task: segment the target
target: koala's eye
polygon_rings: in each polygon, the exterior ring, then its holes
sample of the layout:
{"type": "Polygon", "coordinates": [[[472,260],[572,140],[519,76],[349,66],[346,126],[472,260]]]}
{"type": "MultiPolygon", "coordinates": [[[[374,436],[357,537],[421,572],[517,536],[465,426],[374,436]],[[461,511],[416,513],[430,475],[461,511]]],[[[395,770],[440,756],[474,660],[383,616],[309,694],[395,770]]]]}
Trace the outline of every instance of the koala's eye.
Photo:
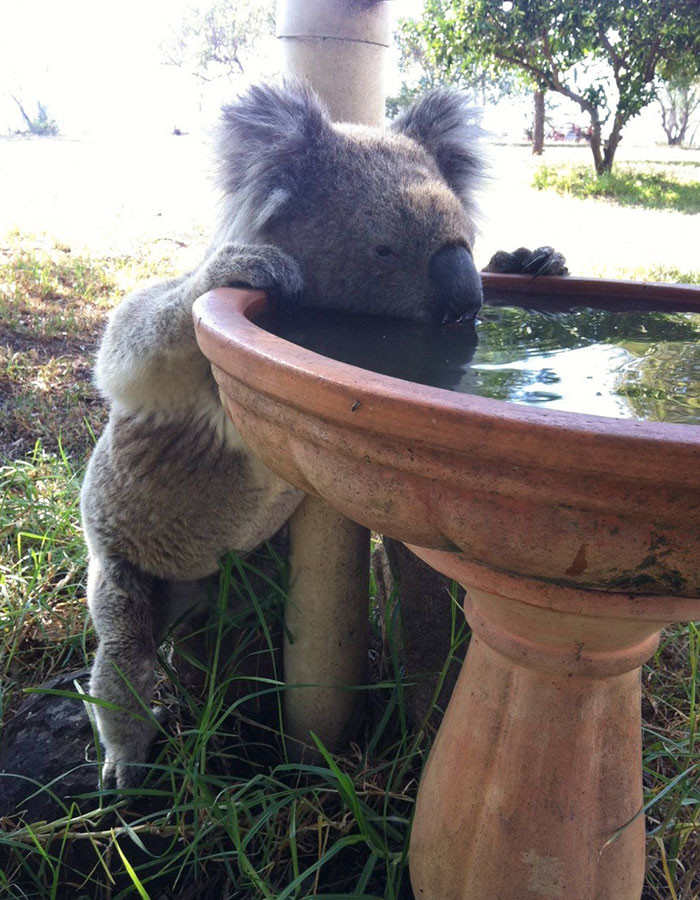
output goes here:
{"type": "Polygon", "coordinates": [[[393,255],[393,252],[390,246],[384,245],[379,245],[375,247],[375,251],[378,256],[383,258],[387,258],[393,255]]]}

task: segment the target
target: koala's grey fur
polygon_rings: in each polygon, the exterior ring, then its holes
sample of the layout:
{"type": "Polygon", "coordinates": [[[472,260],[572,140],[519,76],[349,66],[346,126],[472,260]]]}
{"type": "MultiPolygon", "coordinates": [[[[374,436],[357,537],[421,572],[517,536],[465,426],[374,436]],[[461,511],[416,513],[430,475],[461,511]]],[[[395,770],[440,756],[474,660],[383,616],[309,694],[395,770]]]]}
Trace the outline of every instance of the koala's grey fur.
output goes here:
{"type": "Polygon", "coordinates": [[[243,284],[266,290],[277,302],[406,316],[422,321],[476,314],[480,301],[469,269],[475,229],[473,195],[481,169],[472,117],[459,94],[440,90],[426,97],[387,131],[332,123],[312,92],[302,86],[256,87],[224,111],[219,141],[224,202],[221,220],[208,256],[193,273],[135,292],[112,312],[98,355],[95,381],[111,406],[108,424],[90,460],[82,492],[82,518],[90,554],[88,602],[99,641],[89,692],[119,708],[95,707],[105,753],[104,777],[122,787],[136,784],[156,728],[145,711],[151,698],[156,650],[171,622],[204,596],[203,578],[217,570],[217,560],[227,551],[249,552],[276,532],[297,508],[303,494],[277,478],[249,453],[222,409],[210,367],[196,345],[191,312],[194,299],[214,287],[243,284]],[[430,266],[438,253],[460,269],[446,286],[443,268],[430,266]]]}

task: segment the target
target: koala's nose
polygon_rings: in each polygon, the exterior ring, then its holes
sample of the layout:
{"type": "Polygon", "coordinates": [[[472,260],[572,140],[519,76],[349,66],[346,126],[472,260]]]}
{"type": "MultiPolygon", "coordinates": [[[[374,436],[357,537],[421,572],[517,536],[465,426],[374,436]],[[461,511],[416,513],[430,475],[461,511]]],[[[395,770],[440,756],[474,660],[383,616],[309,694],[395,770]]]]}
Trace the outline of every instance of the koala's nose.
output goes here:
{"type": "Polygon", "coordinates": [[[429,277],[436,287],[443,321],[454,322],[465,319],[470,320],[474,319],[482,304],[482,294],[481,279],[470,253],[462,246],[449,245],[442,248],[431,257],[428,267],[429,277]]]}

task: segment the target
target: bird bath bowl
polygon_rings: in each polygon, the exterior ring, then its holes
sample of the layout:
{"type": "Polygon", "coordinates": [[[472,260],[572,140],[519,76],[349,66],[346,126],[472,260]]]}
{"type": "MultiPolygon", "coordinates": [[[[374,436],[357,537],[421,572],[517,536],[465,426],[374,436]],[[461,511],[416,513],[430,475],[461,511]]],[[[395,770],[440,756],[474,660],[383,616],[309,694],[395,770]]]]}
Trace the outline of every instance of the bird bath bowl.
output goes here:
{"type": "MultiPolygon", "coordinates": [[[[508,900],[640,900],[644,869],[641,760],[640,667],[653,653],[664,625],[700,618],[700,436],[699,426],[610,418],[521,405],[429,387],[350,366],[295,346],[253,324],[267,303],[260,292],[225,289],[209,293],[194,304],[198,343],[213,366],[225,407],[251,449],[278,475],[368,528],[401,540],[426,563],[466,587],[465,613],[473,634],[468,655],[421,780],[410,847],[411,876],[415,895],[424,900],[474,900],[485,896],[508,900]]],[[[485,275],[485,295],[497,291],[526,306],[530,295],[549,293],[574,307],[584,298],[700,311],[700,290],[629,283],[485,275]]]]}

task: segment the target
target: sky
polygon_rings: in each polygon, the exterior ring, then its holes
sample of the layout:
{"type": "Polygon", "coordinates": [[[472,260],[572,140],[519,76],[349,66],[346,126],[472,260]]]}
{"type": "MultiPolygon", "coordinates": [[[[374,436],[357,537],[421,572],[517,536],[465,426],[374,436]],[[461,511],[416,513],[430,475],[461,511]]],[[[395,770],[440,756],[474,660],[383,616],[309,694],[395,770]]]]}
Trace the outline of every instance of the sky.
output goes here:
{"type": "MultiPolygon", "coordinates": [[[[22,126],[22,119],[9,93],[19,93],[33,115],[35,101],[40,98],[58,121],[63,134],[114,134],[116,130],[171,131],[173,127],[188,128],[199,118],[200,87],[189,73],[162,64],[159,44],[168,31],[180,21],[189,0],[53,0],[0,0],[0,134],[22,126]]],[[[390,5],[395,17],[420,13],[423,0],[397,0],[390,5]]],[[[274,55],[277,46],[273,40],[265,50],[274,55]]]]}
{"type": "MultiPolygon", "coordinates": [[[[184,69],[164,64],[159,44],[180,21],[192,0],[0,0],[0,136],[25,127],[11,94],[21,97],[30,115],[36,115],[36,100],[41,100],[58,123],[62,135],[75,138],[131,138],[138,135],[170,134],[175,128],[192,133],[205,133],[217,118],[220,105],[231,97],[236,88],[222,80],[202,91],[201,82],[184,69]]],[[[528,100],[503,100],[485,110],[484,125],[493,136],[521,139],[532,115],[528,100]]],[[[651,106],[625,127],[626,143],[663,139],[658,112],[651,106]]],[[[558,97],[555,118],[561,128],[571,121],[586,125],[585,116],[570,102],[558,97]]],[[[389,7],[395,19],[420,15],[424,0],[391,0],[389,7]]],[[[399,90],[398,54],[393,50],[388,64],[390,96],[399,90]]],[[[260,48],[260,59],[275,59],[279,43],[272,38],[260,48]]],[[[261,79],[254,68],[249,71],[252,81],[261,79]]]]}
{"type": "Polygon", "coordinates": [[[170,24],[178,21],[185,5],[184,0],[121,0],[117,3],[100,0],[5,0],[0,6],[0,91],[3,95],[0,110],[0,130],[6,129],[9,115],[16,121],[16,107],[6,95],[7,91],[19,91],[29,105],[38,98],[47,104],[58,120],[62,131],[68,134],[84,131],[101,132],[121,127],[161,127],[175,115],[179,99],[189,102],[190,78],[181,78],[182,85],[177,84],[179,74],[161,64],[158,44],[170,24]]]}

